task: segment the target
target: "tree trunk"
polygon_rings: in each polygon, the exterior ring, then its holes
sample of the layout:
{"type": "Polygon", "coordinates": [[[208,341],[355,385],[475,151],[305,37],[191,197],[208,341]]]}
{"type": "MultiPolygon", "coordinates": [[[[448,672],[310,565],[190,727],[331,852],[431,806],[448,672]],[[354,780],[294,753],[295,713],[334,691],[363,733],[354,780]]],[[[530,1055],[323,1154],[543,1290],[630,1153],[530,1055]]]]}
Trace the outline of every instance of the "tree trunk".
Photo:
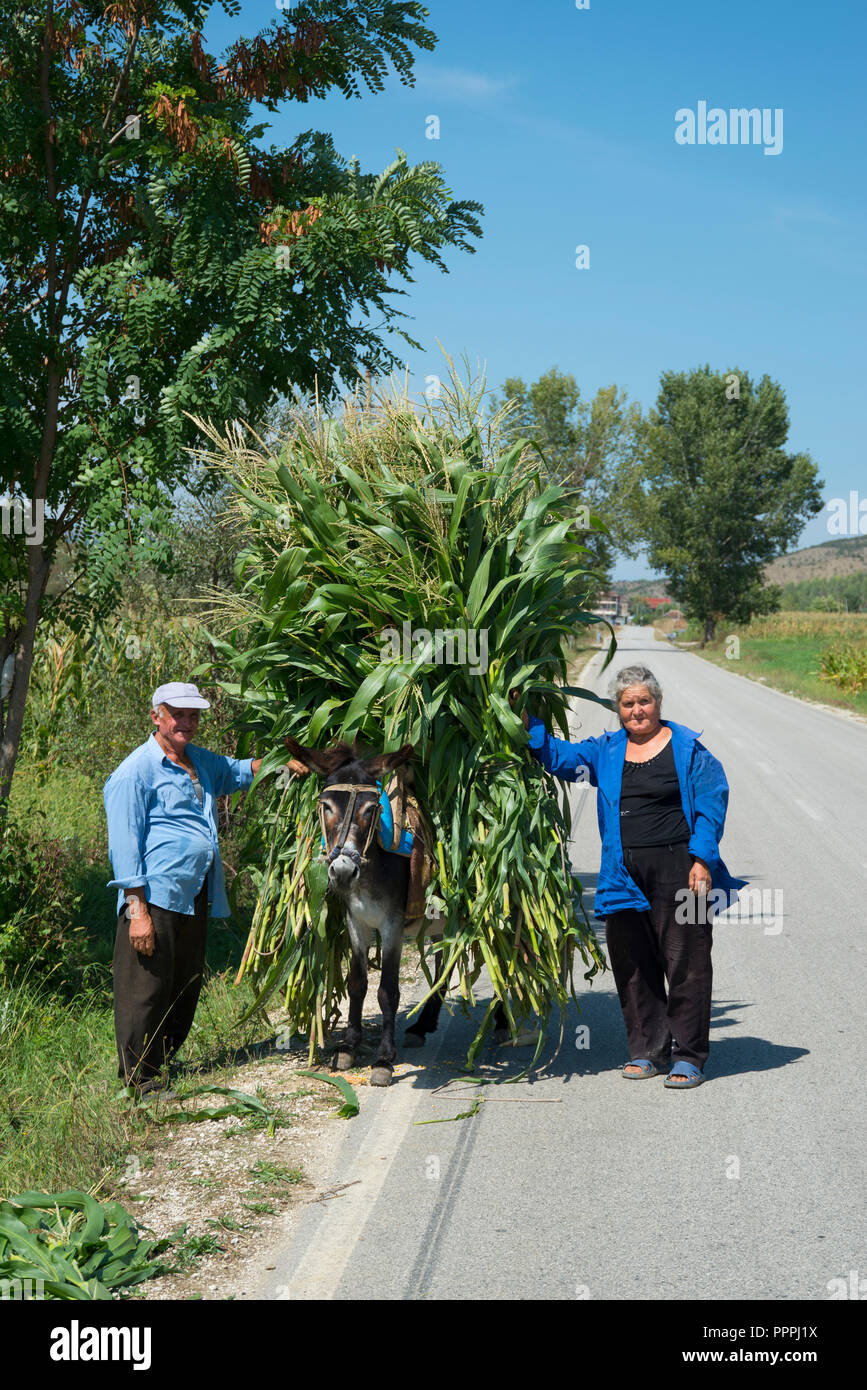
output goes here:
{"type": "MultiPolygon", "coordinates": [[[[28,546],[28,579],[23,626],[17,634],[14,675],[0,746],[0,834],[8,809],[8,803],[23,725],[40,611],[50,571],[48,555],[53,549],[52,542],[46,543],[45,530],[46,519],[43,512],[43,533],[39,544],[28,546]]],[[[53,363],[47,370],[45,410],[40,453],[34,472],[32,506],[44,506],[57,434],[61,374],[53,363]]],[[[55,274],[52,261],[51,276],[55,274]]]]}
{"type": "Polygon", "coordinates": [[[23,725],[27,695],[34,655],[35,639],[41,605],[50,568],[45,556],[45,545],[29,547],[28,568],[28,585],[25,603],[24,623],[18,634],[14,649],[16,660],[12,687],[6,709],[6,719],[0,744],[0,823],[5,818],[23,725]]]}
{"type": "Polygon", "coordinates": [[[704,636],[701,645],[703,649],[705,644],[714,640],[715,633],[716,621],[714,617],[710,616],[705,618],[704,636]]]}

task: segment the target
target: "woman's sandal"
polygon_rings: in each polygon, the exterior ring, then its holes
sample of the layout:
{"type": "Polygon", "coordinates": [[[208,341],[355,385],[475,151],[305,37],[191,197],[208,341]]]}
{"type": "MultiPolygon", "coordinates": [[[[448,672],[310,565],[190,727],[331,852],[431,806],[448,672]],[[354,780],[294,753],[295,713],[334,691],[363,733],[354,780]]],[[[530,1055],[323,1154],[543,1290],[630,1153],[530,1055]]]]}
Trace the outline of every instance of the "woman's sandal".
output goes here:
{"type": "Polygon", "coordinates": [[[636,1080],[643,1079],[662,1074],[662,1069],[656,1067],[654,1063],[647,1059],[635,1059],[626,1064],[620,1074],[626,1079],[636,1080]],[[625,1070],[625,1066],[632,1066],[641,1068],[640,1074],[630,1074],[625,1070]]]}
{"type": "Polygon", "coordinates": [[[665,1080],[664,1086],[671,1089],[689,1089],[702,1084],[705,1078],[700,1070],[695,1065],[685,1061],[678,1061],[674,1065],[665,1080]],[[684,1077],[684,1080],[672,1080],[672,1077],[684,1077]]]}

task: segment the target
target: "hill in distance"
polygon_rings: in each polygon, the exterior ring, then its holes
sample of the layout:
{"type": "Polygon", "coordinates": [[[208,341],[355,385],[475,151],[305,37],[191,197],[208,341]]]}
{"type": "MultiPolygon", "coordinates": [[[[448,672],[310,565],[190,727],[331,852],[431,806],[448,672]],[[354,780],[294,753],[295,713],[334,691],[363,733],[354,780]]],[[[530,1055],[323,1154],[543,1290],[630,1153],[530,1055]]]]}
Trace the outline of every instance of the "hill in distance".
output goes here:
{"type": "Polygon", "coordinates": [[[791,552],[770,562],[765,569],[766,582],[783,585],[800,581],[843,577],[864,571],[867,567],[867,536],[839,538],[800,550],[791,552]]]}
{"type": "MultiPolygon", "coordinates": [[[[793,551],[770,562],[765,569],[765,582],[784,585],[801,581],[845,577],[867,570],[867,536],[836,538],[820,544],[793,551]]],[[[609,587],[620,594],[627,595],[641,594],[649,596],[667,597],[664,578],[649,576],[643,579],[612,581],[609,587]]]]}

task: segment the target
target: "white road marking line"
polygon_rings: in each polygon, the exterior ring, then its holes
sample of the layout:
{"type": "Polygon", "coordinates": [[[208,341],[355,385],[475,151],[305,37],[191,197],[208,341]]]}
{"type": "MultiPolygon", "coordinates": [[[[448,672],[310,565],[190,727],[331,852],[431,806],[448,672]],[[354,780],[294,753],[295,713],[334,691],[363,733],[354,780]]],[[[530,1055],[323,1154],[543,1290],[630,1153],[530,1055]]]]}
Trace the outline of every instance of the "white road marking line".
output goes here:
{"type": "Polygon", "coordinates": [[[811,818],[816,821],[820,822],[824,820],[823,815],[807,802],[799,798],[794,798],[796,804],[811,818]]]}
{"type": "MultiPolygon", "coordinates": [[[[381,1108],[351,1165],[349,1177],[361,1179],[358,1186],[346,1189],[340,1201],[328,1204],[305,1253],[288,1281],[282,1285],[282,1298],[293,1300],[332,1300],[359,1239],[375,1206],[402,1141],[410,1133],[412,1119],[422,1099],[430,1095],[426,1089],[410,1085],[408,1080],[383,1091],[381,1108]]],[[[425,1068],[435,1065],[447,1028],[448,1017],[444,1008],[435,1044],[429,1035],[425,1047],[425,1068]]],[[[290,1252],[285,1249],[281,1252],[284,1258],[290,1252]]],[[[281,1280],[279,1271],[272,1279],[281,1280]]]]}

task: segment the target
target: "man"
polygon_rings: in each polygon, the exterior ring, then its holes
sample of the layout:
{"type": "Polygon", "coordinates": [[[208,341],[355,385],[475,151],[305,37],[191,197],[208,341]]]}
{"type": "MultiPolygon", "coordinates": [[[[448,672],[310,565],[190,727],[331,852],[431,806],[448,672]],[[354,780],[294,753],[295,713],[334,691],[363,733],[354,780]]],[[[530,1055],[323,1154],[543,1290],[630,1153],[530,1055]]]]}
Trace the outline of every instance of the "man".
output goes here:
{"type": "MultiPolygon", "coordinates": [[[[193,745],[201,710],[211,708],[194,684],[171,682],[154,691],[151,713],[154,733],[122,762],[105,783],[104,802],[108,823],[109,854],[115,876],[107,885],[118,889],[118,923],[113,963],[115,1023],[119,1077],[142,1093],[160,1085],[161,1068],[180,1048],[190,1032],[202,983],[205,958],[208,901],[215,918],[229,916],[217,836],[216,798],[251,786],[262,759],[236,760],[193,745]]],[[[294,759],[288,766],[294,773],[307,773],[294,759]]]]}

